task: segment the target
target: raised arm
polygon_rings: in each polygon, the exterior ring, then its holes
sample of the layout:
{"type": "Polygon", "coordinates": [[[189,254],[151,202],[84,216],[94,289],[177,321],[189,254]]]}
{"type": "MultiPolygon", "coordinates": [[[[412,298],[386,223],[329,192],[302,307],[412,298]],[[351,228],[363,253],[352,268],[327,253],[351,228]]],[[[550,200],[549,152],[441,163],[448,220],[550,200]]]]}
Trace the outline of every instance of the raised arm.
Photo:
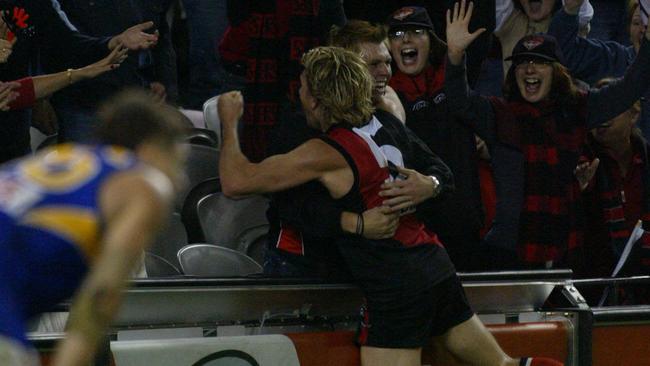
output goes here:
{"type": "Polygon", "coordinates": [[[580,37],[578,33],[579,29],[578,12],[584,0],[567,0],[563,8],[554,15],[548,30],[548,34],[556,38],[564,56],[566,64],[574,77],[592,84],[605,77],[617,77],[621,76],[629,64],[630,59],[634,57],[634,53],[632,49],[613,41],[605,41],[580,37]]]}
{"type": "Polygon", "coordinates": [[[591,90],[588,96],[588,127],[593,128],[619,115],[628,109],[647,92],[650,86],[650,27],[648,27],[637,56],[634,62],[628,69],[623,78],[616,81],[600,89],[591,90]]]}
{"type": "Polygon", "coordinates": [[[344,192],[333,192],[338,188],[347,191],[351,186],[353,178],[351,170],[343,156],[332,147],[320,139],[312,139],[286,154],[272,156],[257,164],[251,163],[241,151],[237,133],[237,123],[243,113],[243,99],[240,92],[230,92],[221,95],[218,106],[219,114],[223,129],[223,143],[219,159],[219,167],[223,193],[230,197],[241,197],[245,195],[275,192],[287,189],[315,179],[321,180],[333,195],[344,192]],[[345,182],[337,182],[337,177],[346,176],[345,182]],[[343,187],[345,183],[349,183],[347,190],[343,187]]]}
{"type": "Polygon", "coordinates": [[[103,337],[114,315],[118,311],[127,278],[143,250],[151,241],[163,222],[170,207],[171,195],[160,192],[142,177],[129,173],[122,173],[126,175],[112,178],[102,188],[100,195],[101,206],[106,218],[106,225],[101,246],[102,250],[99,257],[75,298],[70,313],[69,328],[65,339],[58,350],[53,365],[58,366],[78,366],[90,364],[98,344],[103,337]]]}
{"type": "Polygon", "coordinates": [[[468,27],[472,12],[472,2],[465,13],[465,4],[463,0],[460,7],[456,3],[453,12],[447,11],[447,31],[448,59],[445,77],[445,86],[450,112],[463,123],[469,125],[486,143],[491,144],[495,142],[494,113],[490,103],[486,98],[470,94],[464,62],[465,51],[471,43],[485,29],[481,29],[469,34],[468,27]]]}

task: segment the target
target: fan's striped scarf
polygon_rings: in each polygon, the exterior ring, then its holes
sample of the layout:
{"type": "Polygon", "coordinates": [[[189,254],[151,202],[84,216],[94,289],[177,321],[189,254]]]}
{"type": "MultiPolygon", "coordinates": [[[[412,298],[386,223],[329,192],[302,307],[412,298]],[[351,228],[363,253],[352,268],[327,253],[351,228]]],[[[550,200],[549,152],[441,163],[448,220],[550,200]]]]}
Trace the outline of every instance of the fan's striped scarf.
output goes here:
{"type": "Polygon", "coordinates": [[[521,211],[518,249],[521,260],[531,265],[539,265],[551,261],[557,263],[565,262],[570,251],[577,249],[583,243],[577,204],[580,193],[573,172],[584,144],[586,133],[586,95],[579,95],[577,105],[561,105],[550,102],[542,102],[534,104],[523,101],[506,101],[502,99],[491,98],[496,118],[496,131],[500,142],[520,148],[524,156],[525,163],[524,204],[521,211]]]}
{"type": "MultiPolygon", "coordinates": [[[[603,212],[603,217],[609,233],[609,242],[615,255],[620,256],[633,230],[627,226],[621,193],[621,187],[614,184],[606,167],[601,165],[597,172],[596,178],[603,212]]],[[[625,268],[626,275],[633,275],[650,274],[650,168],[647,153],[647,144],[642,138],[633,136],[632,141],[634,152],[643,161],[643,175],[642,175],[644,191],[642,195],[643,199],[641,220],[644,232],[641,237],[635,244],[625,268]]]]}

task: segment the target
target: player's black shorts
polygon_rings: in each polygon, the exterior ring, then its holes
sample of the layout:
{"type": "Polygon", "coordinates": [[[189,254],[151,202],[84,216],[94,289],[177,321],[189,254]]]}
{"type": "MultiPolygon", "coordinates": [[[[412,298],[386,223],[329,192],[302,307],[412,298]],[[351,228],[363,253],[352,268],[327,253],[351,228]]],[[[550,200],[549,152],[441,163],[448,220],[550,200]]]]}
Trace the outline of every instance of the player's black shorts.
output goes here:
{"type": "Polygon", "coordinates": [[[389,348],[416,348],[427,344],[432,336],[442,334],[452,327],[463,322],[471,317],[473,313],[467,302],[463,289],[455,273],[455,269],[444,248],[437,245],[427,244],[407,247],[390,240],[378,241],[351,239],[337,242],[339,251],[356,283],[360,286],[366,299],[358,340],[361,345],[389,348]]]}
{"type": "Polygon", "coordinates": [[[462,286],[457,276],[453,275],[413,298],[394,299],[390,302],[386,299],[376,300],[368,299],[361,311],[362,319],[359,330],[357,340],[360,345],[387,348],[416,348],[424,346],[430,342],[431,337],[441,335],[456,326],[471,318],[474,314],[468,303],[462,286]]]}

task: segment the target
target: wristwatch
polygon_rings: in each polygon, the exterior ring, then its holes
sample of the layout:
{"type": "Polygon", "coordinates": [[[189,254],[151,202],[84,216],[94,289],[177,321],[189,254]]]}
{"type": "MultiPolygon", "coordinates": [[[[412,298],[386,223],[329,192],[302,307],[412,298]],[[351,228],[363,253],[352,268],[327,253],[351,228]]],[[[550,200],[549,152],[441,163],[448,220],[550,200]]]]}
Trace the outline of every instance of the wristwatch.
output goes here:
{"type": "Polygon", "coordinates": [[[434,187],[432,197],[436,197],[440,192],[442,188],[438,179],[436,176],[430,176],[428,177],[432,180],[434,187]]]}

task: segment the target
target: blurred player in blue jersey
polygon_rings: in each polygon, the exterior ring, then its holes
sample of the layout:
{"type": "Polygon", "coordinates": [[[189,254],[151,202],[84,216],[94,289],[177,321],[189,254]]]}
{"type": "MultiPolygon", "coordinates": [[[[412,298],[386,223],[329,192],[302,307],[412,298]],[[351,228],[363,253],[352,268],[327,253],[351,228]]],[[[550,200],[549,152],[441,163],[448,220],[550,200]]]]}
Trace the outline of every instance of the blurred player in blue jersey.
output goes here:
{"type": "Polygon", "coordinates": [[[12,161],[0,169],[0,365],[38,365],[38,357],[26,338],[25,327],[27,320],[74,295],[66,337],[55,356],[54,365],[87,365],[119,305],[126,280],[140,255],[167,217],[175,191],[182,183],[182,165],[186,156],[180,144],[184,131],[180,116],[173,108],[155,104],[149,96],[132,92],[115,97],[99,112],[102,122],[97,131],[98,145],[64,144],[41,152],[34,156],[12,161]]]}

